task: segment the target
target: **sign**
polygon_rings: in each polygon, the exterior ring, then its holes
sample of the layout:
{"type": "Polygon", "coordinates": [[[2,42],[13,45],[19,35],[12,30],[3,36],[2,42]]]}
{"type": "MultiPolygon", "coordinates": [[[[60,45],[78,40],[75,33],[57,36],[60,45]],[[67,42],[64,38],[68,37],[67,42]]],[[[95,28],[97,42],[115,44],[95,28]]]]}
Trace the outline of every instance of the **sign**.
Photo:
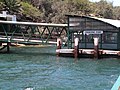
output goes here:
{"type": "Polygon", "coordinates": [[[83,31],[84,36],[86,34],[90,35],[88,34],[103,34],[103,31],[101,30],[96,30],[98,31],[92,30],[90,31],[83,31]]]}

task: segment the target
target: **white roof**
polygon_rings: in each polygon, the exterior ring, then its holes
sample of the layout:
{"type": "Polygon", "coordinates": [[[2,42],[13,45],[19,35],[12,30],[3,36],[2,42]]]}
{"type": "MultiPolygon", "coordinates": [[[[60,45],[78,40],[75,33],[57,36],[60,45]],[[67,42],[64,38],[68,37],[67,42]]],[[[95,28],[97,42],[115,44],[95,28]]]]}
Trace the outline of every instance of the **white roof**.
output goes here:
{"type": "MultiPolygon", "coordinates": [[[[50,26],[53,27],[51,26],[58,27],[68,27],[68,24],[61,24],[47,23],[41,23],[31,22],[27,22],[13,21],[0,21],[0,23],[5,24],[10,24],[23,25],[28,25],[41,26],[50,26]]],[[[70,26],[76,26],[76,24],[70,24],[70,26]]]]}
{"type": "MultiPolygon", "coordinates": [[[[69,25],[67,24],[60,24],[46,23],[42,23],[28,22],[21,22],[14,20],[12,21],[0,21],[0,23],[7,24],[11,24],[24,25],[29,25],[42,26],[49,26],[62,27],[67,27],[69,25]]],[[[4,12],[3,10],[3,14],[0,14],[0,17],[4,17],[4,18],[8,17],[12,17],[12,18],[16,15],[7,15],[5,10],[4,12]]]]}
{"type": "Polygon", "coordinates": [[[50,26],[63,27],[67,27],[69,25],[67,24],[59,24],[47,23],[40,23],[28,22],[24,22],[12,21],[0,21],[0,23],[7,24],[11,24],[24,25],[29,25],[42,26],[50,26]]]}
{"type": "Polygon", "coordinates": [[[106,23],[110,24],[118,28],[120,28],[120,20],[107,19],[103,18],[91,17],[91,18],[102,21],[106,23]]]}

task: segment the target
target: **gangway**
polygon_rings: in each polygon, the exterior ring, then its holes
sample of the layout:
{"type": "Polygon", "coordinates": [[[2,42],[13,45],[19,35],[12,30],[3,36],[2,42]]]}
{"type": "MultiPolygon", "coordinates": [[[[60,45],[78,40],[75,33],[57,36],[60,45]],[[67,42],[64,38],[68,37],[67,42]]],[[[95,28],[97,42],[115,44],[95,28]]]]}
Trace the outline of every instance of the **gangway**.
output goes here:
{"type": "MultiPolygon", "coordinates": [[[[7,46],[9,46],[9,43],[28,44],[56,44],[56,41],[58,37],[64,39],[66,37],[67,29],[67,24],[58,24],[46,23],[42,23],[26,22],[10,21],[0,21],[0,42],[3,43],[7,43],[7,46]]],[[[8,50],[9,52],[9,49],[8,50]]]]}

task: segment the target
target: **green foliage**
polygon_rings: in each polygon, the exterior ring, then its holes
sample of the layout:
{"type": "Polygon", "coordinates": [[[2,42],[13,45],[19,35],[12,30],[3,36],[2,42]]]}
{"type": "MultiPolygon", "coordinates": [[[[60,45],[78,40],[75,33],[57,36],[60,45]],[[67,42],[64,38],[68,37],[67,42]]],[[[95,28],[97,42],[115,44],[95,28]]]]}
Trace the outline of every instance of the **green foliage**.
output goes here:
{"type": "Polygon", "coordinates": [[[28,3],[26,2],[21,2],[22,8],[22,10],[23,14],[27,16],[28,17],[35,17],[36,18],[40,16],[41,14],[41,12],[35,7],[34,7],[28,3]]]}
{"type": "Polygon", "coordinates": [[[96,5],[95,9],[96,11],[94,12],[101,16],[105,18],[112,18],[113,16],[113,7],[112,3],[108,3],[107,1],[103,0],[100,1],[95,4],[96,5]]]}
{"type": "Polygon", "coordinates": [[[113,14],[114,12],[113,18],[115,19],[119,19],[120,21],[120,12],[119,14],[120,10],[120,6],[117,6],[113,8],[113,14]]]}
{"type": "Polygon", "coordinates": [[[61,23],[65,23],[66,18],[65,15],[68,14],[85,15],[90,16],[94,16],[107,18],[116,19],[120,19],[120,7],[114,7],[112,2],[108,2],[105,0],[101,0],[98,2],[91,2],[88,0],[0,0],[0,11],[2,10],[6,10],[11,14],[18,14],[19,18],[20,16],[19,20],[28,20],[35,21],[39,20],[39,22],[46,22],[61,23]]]}
{"type": "Polygon", "coordinates": [[[3,2],[0,2],[0,11],[4,10],[3,9],[3,2]]]}
{"type": "Polygon", "coordinates": [[[19,13],[21,10],[21,6],[19,0],[1,0],[3,3],[4,10],[5,10],[12,14],[17,13],[19,13]]]}
{"type": "Polygon", "coordinates": [[[89,14],[90,12],[90,4],[88,3],[91,3],[87,0],[73,0],[75,5],[79,11],[80,10],[83,14],[89,14]]]}

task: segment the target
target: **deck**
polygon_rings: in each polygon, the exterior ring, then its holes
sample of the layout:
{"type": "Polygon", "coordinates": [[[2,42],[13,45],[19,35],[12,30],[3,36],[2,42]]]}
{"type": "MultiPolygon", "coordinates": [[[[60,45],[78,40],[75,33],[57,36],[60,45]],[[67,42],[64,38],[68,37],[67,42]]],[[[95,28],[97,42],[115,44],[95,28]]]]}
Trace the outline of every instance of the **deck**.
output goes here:
{"type": "MultiPolygon", "coordinates": [[[[98,55],[99,53],[99,58],[103,58],[108,57],[106,58],[111,57],[111,58],[114,57],[112,58],[116,57],[120,57],[120,51],[110,50],[105,50],[101,49],[97,52],[99,52],[98,55]]],[[[95,53],[94,49],[79,49],[79,54],[78,57],[80,58],[84,58],[82,57],[86,58],[84,57],[89,58],[94,58],[94,53],[95,53]]],[[[63,56],[68,57],[74,57],[74,51],[76,50],[72,49],[58,49],[57,48],[56,53],[58,56],[62,56],[65,57],[63,56]]]]}

